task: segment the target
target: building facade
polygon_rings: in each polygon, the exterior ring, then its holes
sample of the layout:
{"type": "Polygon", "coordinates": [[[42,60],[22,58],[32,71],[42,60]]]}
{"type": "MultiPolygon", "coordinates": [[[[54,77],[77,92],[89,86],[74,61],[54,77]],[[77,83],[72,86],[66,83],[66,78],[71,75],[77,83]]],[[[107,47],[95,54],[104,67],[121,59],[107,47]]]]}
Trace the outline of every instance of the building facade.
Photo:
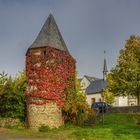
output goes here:
{"type": "Polygon", "coordinates": [[[85,93],[86,89],[90,84],[91,82],[97,80],[98,78],[85,75],[84,74],[83,78],[79,79],[80,81],[81,88],[84,93],[85,93]]]}
{"type": "Polygon", "coordinates": [[[96,102],[100,102],[103,101],[102,95],[103,91],[103,89],[105,89],[107,85],[107,84],[106,80],[101,79],[97,79],[99,80],[92,81],[88,87],[86,88],[86,92],[87,102],[90,106],[94,103],[96,102]]]}
{"type": "Polygon", "coordinates": [[[113,104],[113,106],[137,106],[137,98],[134,96],[117,96],[116,95],[115,100],[113,104]]]}
{"type": "MultiPolygon", "coordinates": [[[[92,78],[88,76],[84,76],[80,81],[81,81],[81,86],[84,93],[85,91],[87,102],[89,105],[90,107],[93,103],[97,102],[99,102],[103,101],[103,96],[102,98],[103,90],[107,88],[107,84],[106,77],[107,71],[108,73],[106,60],[104,57],[103,72],[103,79],[93,78],[92,78]]],[[[114,101],[113,106],[133,106],[137,105],[137,101],[136,97],[132,96],[116,96],[114,101]]]]}
{"type": "MultiPolygon", "coordinates": [[[[86,95],[86,100],[90,107],[93,104],[91,103],[98,102],[99,102],[103,100],[102,97],[103,89],[107,88],[106,87],[106,83],[107,84],[106,80],[100,79],[93,77],[93,79],[92,80],[88,80],[88,78],[86,77],[90,77],[92,76],[82,76],[84,77],[80,79],[80,83],[81,83],[82,90],[86,95]]],[[[132,96],[116,96],[113,104],[112,105],[117,107],[118,106],[135,106],[137,105],[137,101],[136,97],[132,96]]]]}

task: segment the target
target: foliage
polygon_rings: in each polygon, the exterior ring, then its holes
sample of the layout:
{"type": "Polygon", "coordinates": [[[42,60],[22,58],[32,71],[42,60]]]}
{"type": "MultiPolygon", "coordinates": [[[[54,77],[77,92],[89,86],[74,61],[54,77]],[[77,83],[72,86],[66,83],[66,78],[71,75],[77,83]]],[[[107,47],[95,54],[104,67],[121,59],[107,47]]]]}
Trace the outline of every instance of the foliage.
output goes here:
{"type": "Polygon", "coordinates": [[[51,127],[42,125],[39,129],[40,132],[46,132],[50,130],[50,128],[51,127]]]}
{"type": "Polygon", "coordinates": [[[0,105],[0,117],[5,117],[18,118],[22,120],[24,120],[25,116],[25,107],[24,94],[26,86],[26,83],[25,72],[21,73],[20,73],[17,78],[13,79],[9,76],[9,78],[7,75],[5,84],[3,84],[1,88],[0,105]]]}
{"type": "Polygon", "coordinates": [[[102,95],[105,102],[108,102],[106,103],[112,104],[114,102],[115,98],[114,94],[107,89],[103,92],[103,95],[102,95]]]}
{"type": "Polygon", "coordinates": [[[74,124],[79,124],[79,125],[83,124],[86,119],[88,119],[88,117],[92,115],[93,112],[92,111],[89,107],[86,102],[86,98],[85,93],[82,92],[79,80],[76,80],[76,90],[74,91],[70,89],[68,89],[65,91],[66,97],[65,103],[63,107],[63,113],[64,121],[66,122],[70,122],[74,124]]]}
{"type": "Polygon", "coordinates": [[[3,71],[4,72],[0,73],[0,95],[3,94],[3,87],[6,83],[8,79],[8,74],[7,74],[3,71]]]}
{"type": "Polygon", "coordinates": [[[4,72],[0,73],[0,85],[4,85],[8,78],[7,76],[9,75],[7,74],[3,71],[4,72]]]}
{"type": "Polygon", "coordinates": [[[19,122],[18,124],[14,125],[11,126],[11,125],[5,127],[5,128],[17,130],[21,130],[21,131],[25,129],[25,125],[24,122],[19,122]]]}
{"type": "MultiPolygon", "coordinates": [[[[34,50],[29,50],[26,60],[26,73],[28,78],[27,81],[29,89],[26,93],[26,97],[37,97],[47,99],[51,99],[56,101],[57,105],[62,106],[64,105],[65,97],[64,93],[65,89],[69,87],[72,89],[76,88],[75,87],[74,83],[75,77],[75,61],[67,51],[61,51],[50,47],[46,47],[48,48],[45,48],[34,50]],[[34,52],[36,51],[40,51],[42,53],[39,55],[34,55],[34,52]]],[[[38,104],[38,102],[33,102],[33,104],[38,104]]],[[[44,102],[41,103],[44,104],[44,102]]]]}
{"type": "Polygon", "coordinates": [[[136,36],[129,36],[131,37],[127,40],[124,48],[120,50],[120,56],[119,56],[117,65],[112,69],[110,74],[108,74],[107,80],[109,81],[108,84],[109,82],[108,88],[109,86],[109,91],[114,93],[114,95],[119,96],[124,96],[129,95],[136,96],[138,100],[139,105],[140,103],[140,37],[136,36]]]}

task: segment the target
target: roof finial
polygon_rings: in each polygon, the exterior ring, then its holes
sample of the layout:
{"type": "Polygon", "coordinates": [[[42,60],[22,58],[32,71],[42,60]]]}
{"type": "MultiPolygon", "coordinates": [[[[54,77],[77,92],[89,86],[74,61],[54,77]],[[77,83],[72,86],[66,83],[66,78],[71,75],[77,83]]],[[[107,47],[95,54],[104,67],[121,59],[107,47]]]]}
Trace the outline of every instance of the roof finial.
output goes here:
{"type": "Polygon", "coordinates": [[[53,14],[52,9],[50,9],[50,14],[53,14]]]}
{"type": "Polygon", "coordinates": [[[105,60],[106,51],[104,49],[104,58],[105,60]]]}

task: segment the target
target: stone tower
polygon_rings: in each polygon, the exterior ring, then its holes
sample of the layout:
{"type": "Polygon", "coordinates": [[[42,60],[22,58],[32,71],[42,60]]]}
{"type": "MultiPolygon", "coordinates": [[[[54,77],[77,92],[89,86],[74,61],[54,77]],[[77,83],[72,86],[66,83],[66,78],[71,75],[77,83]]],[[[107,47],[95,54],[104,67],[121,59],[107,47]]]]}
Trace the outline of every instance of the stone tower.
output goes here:
{"type": "Polygon", "coordinates": [[[64,41],[56,23],[52,14],[50,14],[42,28],[37,37],[33,43],[28,49],[26,55],[26,67],[27,85],[28,83],[27,89],[25,94],[26,98],[27,108],[27,114],[28,124],[30,129],[36,130],[41,126],[43,125],[48,126],[51,128],[56,128],[62,125],[63,125],[62,111],[61,109],[64,104],[66,98],[65,93],[65,89],[70,88],[75,88],[75,61],[69,52],[64,41]]]}

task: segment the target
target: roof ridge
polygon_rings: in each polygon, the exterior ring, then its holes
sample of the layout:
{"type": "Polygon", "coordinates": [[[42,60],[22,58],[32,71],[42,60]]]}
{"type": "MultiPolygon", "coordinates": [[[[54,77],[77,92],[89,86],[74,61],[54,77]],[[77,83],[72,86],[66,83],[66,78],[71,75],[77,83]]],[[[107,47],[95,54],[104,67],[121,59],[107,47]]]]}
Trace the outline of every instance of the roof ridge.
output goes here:
{"type": "Polygon", "coordinates": [[[94,81],[95,80],[100,79],[95,77],[84,75],[84,77],[86,77],[89,81],[90,82],[94,81]]]}
{"type": "Polygon", "coordinates": [[[83,76],[94,78],[95,78],[97,77],[86,75],[83,76]]]}

